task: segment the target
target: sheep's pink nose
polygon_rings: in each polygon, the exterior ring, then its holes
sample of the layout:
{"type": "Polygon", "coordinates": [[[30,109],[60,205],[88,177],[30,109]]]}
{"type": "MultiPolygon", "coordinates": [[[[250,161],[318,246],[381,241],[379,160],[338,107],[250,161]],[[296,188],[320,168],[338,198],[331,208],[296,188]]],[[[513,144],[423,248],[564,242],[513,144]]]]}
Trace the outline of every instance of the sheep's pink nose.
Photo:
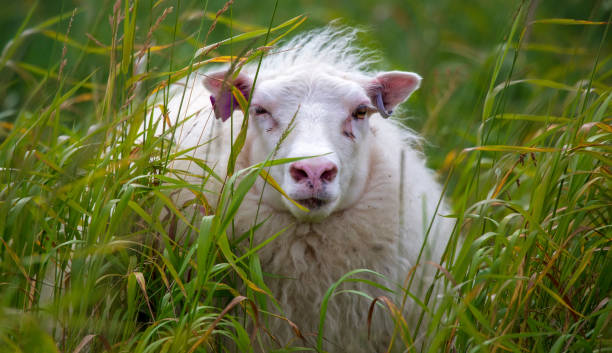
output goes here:
{"type": "Polygon", "coordinates": [[[310,189],[314,189],[316,190],[321,188],[322,184],[330,182],[334,180],[337,174],[338,170],[337,166],[334,163],[327,159],[317,158],[308,159],[292,163],[290,167],[290,174],[294,181],[298,183],[305,183],[310,189]]]}

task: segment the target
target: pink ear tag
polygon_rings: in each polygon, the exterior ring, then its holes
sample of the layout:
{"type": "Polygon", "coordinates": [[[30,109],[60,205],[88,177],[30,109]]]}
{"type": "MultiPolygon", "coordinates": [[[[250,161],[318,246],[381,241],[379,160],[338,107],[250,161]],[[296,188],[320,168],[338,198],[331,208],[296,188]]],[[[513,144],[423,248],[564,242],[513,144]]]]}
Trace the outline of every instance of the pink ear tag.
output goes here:
{"type": "Polygon", "coordinates": [[[382,98],[382,92],[378,90],[376,97],[376,105],[379,112],[382,117],[386,119],[386,118],[390,117],[393,112],[392,110],[387,111],[384,105],[382,98]]]}

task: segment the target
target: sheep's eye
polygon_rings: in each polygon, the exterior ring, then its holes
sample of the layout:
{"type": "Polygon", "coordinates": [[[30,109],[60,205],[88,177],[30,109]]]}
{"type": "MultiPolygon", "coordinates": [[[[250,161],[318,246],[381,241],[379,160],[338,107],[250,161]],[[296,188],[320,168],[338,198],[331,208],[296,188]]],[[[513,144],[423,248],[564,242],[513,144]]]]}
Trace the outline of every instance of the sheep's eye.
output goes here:
{"type": "Polygon", "coordinates": [[[259,106],[258,105],[255,109],[255,114],[258,115],[269,114],[269,112],[265,109],[259,106]]]}
{"type": "Polygon", "coordinates": [[[368,112],[368,109],[366,105],[362,104],[363,105],[359,105],[355,110],[352,115],[355,119],[364,119],[366,116],[368,112]]]}

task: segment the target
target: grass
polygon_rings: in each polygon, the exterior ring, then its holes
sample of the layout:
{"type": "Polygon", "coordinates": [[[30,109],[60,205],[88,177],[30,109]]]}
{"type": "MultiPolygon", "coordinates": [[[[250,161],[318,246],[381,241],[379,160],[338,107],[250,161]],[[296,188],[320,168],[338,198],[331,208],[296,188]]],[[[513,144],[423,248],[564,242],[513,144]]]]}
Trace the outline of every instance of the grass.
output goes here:
{"type": "MultiPolygon", "coordinates": [[[[262,345],[263,328],[254,333],[252,323],[265,325],[276,302],[267,289],[256,251],[245,250],[226,231],[243,194],[262,171],[263,164],[233,173],[215,210],[201,192],[211,174],[199,185],[188,184],[180,172],[168,174],[170,161],[188,157],[168,144],[177,123],[162,137],[139,135],[138,126],[150,121],[151,105],[140,97],[157,95],[159,102],[167,101],[168,83],[209,65],[246,52],[249,60],[259,60],[262,45],[296,29],[303,19],[289,3],[258,10],[238,2],[215,14],[224,5],[199,1],[153,2],[84,2],[74,10],[63,0],[58,8],[45,1],[23,10],[18,3],[8,10],[19,16],[21,23],[3,18],[4,49],[0,55],[0,141],[0,351],[43,352],[71,351],[172,352],[221,351],[231,348],[244,353],[262,345]],[[189,187],[210,215],[196,222],[168,198],[168,192],[189,187]],[[173,239],[168,213],[193,225],[194,244],[183,244],[173,239]],[[139,53],[152,54],[142,73],[132,66],[139,53]],[[213,49],[195,58],[195,52],[206,45],[213,49]]],[[[368,12],[368,1],[309,8],[313,15],[298,30],[324,22],[339,12],[355,23],[362,16],[374,24],[373,38],[362,38],[368,44],[380,39],[391,66],[425,73],[425,85],[409,104],[415,117],[405,123],[423,133],[431,144],[426,147],[431,166],[439,171],[458,222],[439,279],[449,289],[432,314],[429,346],[411,346],[410,328],[399,330],[393,346],[432,352],[612,352],[612,287],[610,159],[612,53],[610,44],[610,10],[605,3],[568,2],[565,6],[535,2],[519,2],[493,6],[483,1],[457,9],[453,2],[441,1],[421,5],[394,1],[368,12]],[[497,20],[498,6],[514,14],[494,30],[489,21],[497,20]],[[406,22],[423,29],[404,43],[406,22]],[[390,19],[384,27],[374,19],[387,13],[390,19]]]]}

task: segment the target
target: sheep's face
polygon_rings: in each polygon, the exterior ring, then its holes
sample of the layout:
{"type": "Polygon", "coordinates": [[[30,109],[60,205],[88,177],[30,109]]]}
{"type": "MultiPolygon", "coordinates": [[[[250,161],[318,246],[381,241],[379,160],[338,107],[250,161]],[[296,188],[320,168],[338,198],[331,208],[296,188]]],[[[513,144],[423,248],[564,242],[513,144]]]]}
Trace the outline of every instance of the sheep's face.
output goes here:
{"type": "MultiPolygon", "coordinates": [[[[271,187],[265,188],[264,201],[278,209],[286,209],[301,221],[320,221],[332,213],[356,202],[363,191],[368,176],[370,119],[381,119],[377,112],[384,109],[385,112],[407,98],[419,85],[420,77],[413,73],[393,72],[381,74],[374,78],[358,77],[354,78],[326,73],[301,72],[293,75],[263,79],[255,85],[249,113],[252,128],[249,132],[253,142],[250,152],[251,161],[259,162],[271,155],[273,159],[312,157],[272,167],[270,173],[290,198],[307,208],[309,212],[302,210],[271,187]]],[[[233,84],[245,95],[251,91],[248,79],[241,74],[233,84]]],[[[232,113],[223,108],[217,98],[213,98],[216,116],[222,118],[232,113]]],[[[224,95],[222,90],[215,91],[215,85],[208,82],[207,87],[218,96],[224,95]]],[[[230,103],[233,98],[227,96],[230,103]]]]}

